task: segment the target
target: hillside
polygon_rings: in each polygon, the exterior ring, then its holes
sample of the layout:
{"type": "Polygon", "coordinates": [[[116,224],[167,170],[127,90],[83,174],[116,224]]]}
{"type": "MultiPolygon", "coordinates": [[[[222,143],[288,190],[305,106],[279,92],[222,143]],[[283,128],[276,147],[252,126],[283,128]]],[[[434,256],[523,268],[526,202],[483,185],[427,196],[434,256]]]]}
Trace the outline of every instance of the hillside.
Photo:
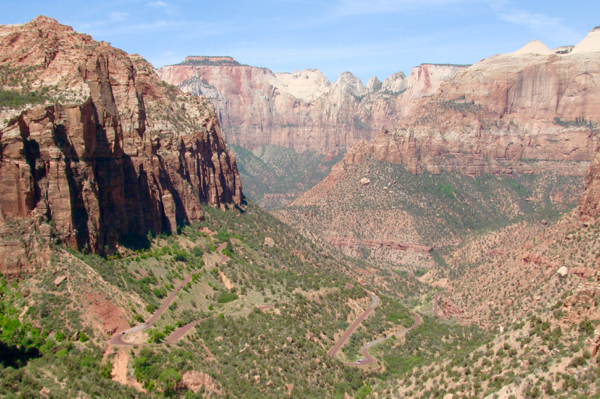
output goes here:
{"type": "Polygon", "coordinates": [[[379,161],[373,157],[367,157],[359,164],[342,162],[334,167],[332,172],[326,179],[284,208],[273,212],[277,218],[317,235],[326,241],[341,248],[347,255],[392,264],[397,268],[407,270],[430,268],[429,255],[430,251],[458,245],[467,237],[523,221],[531,228],[555,220],[563,213],[576,205],[583,187],[583,178],[550,172],[534,175],[525,174],[506,177],[484,174],[474,178],[457,173],[443,172],[433,175],[427,174],[415,175],[400,164],[379,161]]]}

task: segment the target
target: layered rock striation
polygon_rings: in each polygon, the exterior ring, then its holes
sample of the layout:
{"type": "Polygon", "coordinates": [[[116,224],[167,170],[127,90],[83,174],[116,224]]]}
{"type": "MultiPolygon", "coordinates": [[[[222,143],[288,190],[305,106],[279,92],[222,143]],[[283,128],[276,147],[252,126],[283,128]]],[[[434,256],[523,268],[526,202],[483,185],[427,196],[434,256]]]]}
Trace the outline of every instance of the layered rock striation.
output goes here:
{"type": "MultiPolygon", "coordinates": [[[[306,70],[292,74],[275,74],[268,69],[232,64],[232,60],[183,64],[164,67],[157,71],[164,80],[194,94],[204,93],[217,107],[229,142],[251,150],[268,143],[301,151],[309,149],[328,154],[344,152],[374,152],[379,159],[404,164],[415,173],[436,173],[446,170],[475,175],[485,173],[506,174],[543,172],[551,169],[583,176],[597,142],[596,129],[600,116],[600,94],[597,83],[600,78],[600,32],[595,28],[578,46],[563,46],[551,51],[543,43],[534,40],[513,53],[495,55],[470,66],[423,64],[413,69],[407,78],[401,71],[381,82],[374,77],[365,85],[350,73],[344,73],[331,85],[318,70],[306,70]],[[377,134],[383,130],[389,131],[389,135],[377,134]],[[358,147],[350,149],[358,141],[358,147]]],[[[360,159],[359,155],[345,161],[354,162],[360,159]]]]}
{"type": "Polygon", "coordinates": [[[23,26],[0,26],[0,69],[2,73],[2,90],[14,93],[37,93],[37,104],[26,103],[4,107],[0,111],[0,187],[0,222],[3,226],[0,252],[16,246],[26,255],[0,259],[0,271],[6,275],[14,275],[28,270],[36,262],[31,245],[42,230],[46,232],[46,239],[56,239],[78,249],[99,253],[113,252],[120,239],[143,237],[147,234],[174,231],[178,225],[202,219],[202,202],[218,206],[242,203],[241,185],[234,156],[227,148],[213,107],[202,97],[192,97],[164,84],[154,72],[153,67],[139,56],[127,54],[103,42],[94,42],[90,36],[81,34],[46,17],[38,17],[23,26]],[[27,240],[10,235],[15,226],[28,233],[27,240]]]}
{"type": "Polygon", "coordinates": [[[594,38],[599,34],[595,30],[570,52],[554,53],[538,41],[531,42],[515,53],[497,55],[481,61],[459,73],[442,81],[433,96],[417,99],[408,115],[393,129],[382,131],[372,142],[362,141],[349,150],[344,163],[358,163],[371,154],[380,160],[403,164],[414,173],[439,173],[444,170],[472,175],[487,173],[508,175],[549,171],[584,176],[597,144],[598,123],[600,119],[600,90],[596,82],[600,81],[600,42],[593,48],[594,38]]]}
{"type": "Polygon", "coordinates": [[[330,155],[336,155],[346,151],[355,141],[372,139],[381,128],[395,126],[410,110],[415,99],[433,95],[443,80],[466,68],[462,66],[425,64],[413,69],[408,79],[401,71],[392,75],[382,82],[373,77],[365,86],[361,80],[348,72],[343,72],[333,84],[317,69],[307,69],[290,73],[274,73],[267,69],[232,63],[233,59],[225,60],[220,57],[202,57],[202,61],[193,62],[195,57],[189,57],[182,64],[161,67],[157,72],[162,79],[171,84],[180,86],[185,92],[208,97],[218,110],[228,142],[251,150],[269,144],[294,149],[299,152],[311,150],[330,155]]]}

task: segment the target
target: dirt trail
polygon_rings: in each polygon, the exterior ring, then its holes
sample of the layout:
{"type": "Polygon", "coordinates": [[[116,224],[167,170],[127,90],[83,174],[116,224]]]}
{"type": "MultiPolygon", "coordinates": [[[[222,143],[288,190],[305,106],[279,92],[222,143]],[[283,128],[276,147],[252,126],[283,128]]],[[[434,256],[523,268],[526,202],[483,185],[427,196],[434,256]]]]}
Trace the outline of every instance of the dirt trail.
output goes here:
{"type": "Polygon", "coordinates": [[[124,385],[128,385],[133,387],[137,390],[141,392],[147,392],[138,381],[133,377],[128,375],[128,369],[129,355],[128,351],[124,348],[120,348],[116,355],[113,361],[113,369],[111,375],[112,380],[124,385]]]}

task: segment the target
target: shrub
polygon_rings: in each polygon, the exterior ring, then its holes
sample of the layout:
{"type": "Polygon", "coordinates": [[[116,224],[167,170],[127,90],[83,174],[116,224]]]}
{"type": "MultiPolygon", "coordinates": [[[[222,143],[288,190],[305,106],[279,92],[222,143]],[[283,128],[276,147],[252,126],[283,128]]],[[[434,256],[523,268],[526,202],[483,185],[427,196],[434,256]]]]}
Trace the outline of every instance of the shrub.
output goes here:
{"type": "Polygon", "coordinates": [[[218,298],[217,297],[217,302],[220,303],[227,303],[235,300],[239,298],[238,295],[232,292],[222,292],[218,298]]]}

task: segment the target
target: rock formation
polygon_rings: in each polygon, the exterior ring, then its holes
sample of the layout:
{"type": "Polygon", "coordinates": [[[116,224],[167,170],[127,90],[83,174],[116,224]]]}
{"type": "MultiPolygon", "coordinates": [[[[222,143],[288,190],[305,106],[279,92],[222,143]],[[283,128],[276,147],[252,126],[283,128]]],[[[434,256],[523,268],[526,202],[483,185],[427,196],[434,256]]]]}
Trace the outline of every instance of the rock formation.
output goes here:
{"type": "Polygon", "coordinates": [[[268,69],[241,65],[233,60],[220,57],[188,57],[182,64],[162,67],[156,72],[168,83],[180,86],[186,92],[206,95],[218,110],[228,143],[238,145],[251,151],[267,143],[294,149],[299,152],[309,149],[325,154],[336,155],[347,150],[354,142],[362,139],[371,140],[379,129],[397,125],[402,117],[408,114],[416,98],[433,95],[443,80],[463,70],[465,66],[440,65],[424,64],[414,68],[408,78],[400,71],[381,82],[375,77],[370,79],[366,87],[361,80],[348,72],[343,72],[335,83],[331,84],[319,70],[311,69],[289,73],[274,73],[268,69]]]}
{"type": "Polygon", "coordinates": [[[118,241],[125,237],[134,238],[176,229],[177,225],[201,219],[203,215],[200,203],[205,202],[217,206],[242,203],[241,185],[234,157],[227,148],[214,110],[203,97],[192,97],[160,81],[150,64],[137,55],[131,56],[103,42],[96,42],[88,35],[80,34],[50,18],[38,17],[23,26],[0,26],[0,63],[2,91],[36,94],[36,105],[27,100],[20,106],[3,107],[0,111],[0,208],[0,222],[3,226],[0,252],[16,254],[19,250],[28,256],[1,257],[0,270],[4,275],[15,275],[28,270],[36,262],[29,245],[43,232],[75,248],[98,253],[113,252],[118,241]],[[12,233],[17,227],[27,233],[27,239],[16,239],[12,233]]]}
{"type": "Polygon", "coordinates": [[[308,149],[333,154],[349,149],[353,143],[360,142],[346,162],[359,162],[361,152],[374,153],[379,159],[404,164],[415,173],[438,173],[442,169],[476,175],[483,173],[507,174],[540,172],[559,169],[563,173],[584,175],[588,165],[577,163],[590,160],[597,141],[595,128],[600,118],[600,90],[596,84],[600,77],[600,30],[595,29],[577,46],[565,46],[551,50],[536,39],[513,53],[495,55],[470,66],[435,65],[424,64],[413,69],[407,79],[401,71],[381,82],[376,78],[370,79],[366,86],[349,72],[344,73],[331,85],[318,70],[306,70],[292,74],[275,74],[266,69],[234,64],[232,59],[219,63],[220,59],[162,67],[158,72],[164,80],[194,94],[205,93],[218,109],[229,142],[250,149],[269,143],[301,151],[308,149]],[[388,128],[390,135],[376,134],[384,128],[388,128]]]}

